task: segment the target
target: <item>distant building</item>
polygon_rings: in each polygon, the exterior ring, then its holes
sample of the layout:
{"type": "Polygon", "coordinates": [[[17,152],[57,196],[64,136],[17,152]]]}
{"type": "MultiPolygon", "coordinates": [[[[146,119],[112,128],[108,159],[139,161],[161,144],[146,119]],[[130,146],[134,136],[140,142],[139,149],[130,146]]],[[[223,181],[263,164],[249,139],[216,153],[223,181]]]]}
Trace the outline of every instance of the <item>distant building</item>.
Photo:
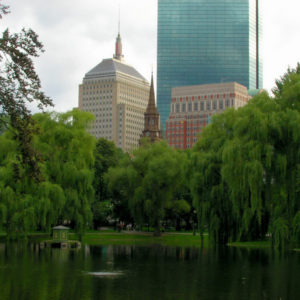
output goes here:
{"type": "Polygon", "coordinates": [[[105,59],[85,75],[82,84],[79,85],[79,108],[84,111],[91,112],[96,117],[89,132],[97,138],[101,137],[114,142],[116,146],[123,149],[123,151],[129,151],[138,147],[140,137],[144,128],[144,115],[149,99],[149,82],[137,71],[131,66],[125,63],[123,59],[122,44],[120,34],[117,36],[114,58],[105,59]]]}
{"type": "Polygon", "coordinates": [[[141,138],[149,138],[151,142],[159,141],[161,139],[160,124],[160,116],[157,110],[155,102],[155,97],[153,79],[153,75],[152,73],[151,82],[150,93],[148,105],[145,113],[144,114],[144,129],[141,138]]]}
{"type": "Polygon", "coordinates": [[[227,108],[231,107],[238,108],[245,105],[251,98],[246,87],[235,82],[230,83],[210,84],[203,85],[187,86],[172,88],[172,96],[169,117],[166,122],[166,139],[169,145],[178,149],[183,149],[192,148],[193,144],[197,141],[199,134],[202,130],[211,120],[212,115],[223,112],[227,108]]]}
{"type": "Polygon", "coordinates": [[[227,82],[237,82],[245,86],[250,90],[262,88],[262,53],[261,49],[262,37],[261,0],[200,0],[158,0],[158,22],[157,45],[157,104],[163,127],[169,114],[169,102],[172,87],[227,82]]]}

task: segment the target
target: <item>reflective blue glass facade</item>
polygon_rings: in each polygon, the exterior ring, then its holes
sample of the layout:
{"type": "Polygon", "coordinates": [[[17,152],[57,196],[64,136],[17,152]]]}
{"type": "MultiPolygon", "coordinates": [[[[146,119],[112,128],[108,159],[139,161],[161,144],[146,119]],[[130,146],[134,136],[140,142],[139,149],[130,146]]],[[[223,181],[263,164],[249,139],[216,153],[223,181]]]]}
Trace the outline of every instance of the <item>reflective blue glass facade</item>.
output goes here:
{"type": "Polygon", "coordinates": [[[262,88],[262,61],[260,48],[261,42],[261,24],[259,0],[158,0],[158,33],[157,56],[157,101],[163,128],[165,127],[165,122],[169,114],[172,87],[188,85],[194,85],[210,83],[231,82],[235,81],[251,89],[257,89],[262,88]]]}

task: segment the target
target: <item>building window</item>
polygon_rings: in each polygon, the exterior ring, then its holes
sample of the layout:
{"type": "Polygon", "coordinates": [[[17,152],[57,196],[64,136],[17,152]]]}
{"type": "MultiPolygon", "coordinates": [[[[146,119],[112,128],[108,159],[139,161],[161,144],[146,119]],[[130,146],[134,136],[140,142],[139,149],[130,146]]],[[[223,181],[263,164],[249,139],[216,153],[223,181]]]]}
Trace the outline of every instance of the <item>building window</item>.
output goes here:
{"type": "Polygon", "coordinates": [[[198,103],[194,103],[194,111],[198,111],[198,103]]]}
{"type": "Polygon", "coordinates": [[[184,104],[186,103],[182,104],[182,112],[185,112],[186,110],[186,104],[184,104]]]}
{"type": "Polygon", "coordinates": [[[209,110],[211,109],[211,104],[209,100],[206,104],[206,109],[209,110]]]}
{"type": "Polygon", "coordinates": [[[213,101],[213,110],[216,110],[217,108],[217,101],[213,101]]]}
{"type": "Polygon", "coordinates": [[[219,100],[219,109],[223,109],[223,100],[219,100]]]}
{"type": "Polygon", "coordinates": [[[204,111],[204,102],[201,102],[200,105],[200,110],[203,111],[204,111]]]}
{"type": "Polygon", "coordinates": [[[176,104],[176,113],[179,113],[180,109],[180,105],[178,104],[176,104]]]}
{"type": "Polygon", "coordinates": [[[192,103],[188,103],[188,112],[191,112],[192,110],[192,103]]]}

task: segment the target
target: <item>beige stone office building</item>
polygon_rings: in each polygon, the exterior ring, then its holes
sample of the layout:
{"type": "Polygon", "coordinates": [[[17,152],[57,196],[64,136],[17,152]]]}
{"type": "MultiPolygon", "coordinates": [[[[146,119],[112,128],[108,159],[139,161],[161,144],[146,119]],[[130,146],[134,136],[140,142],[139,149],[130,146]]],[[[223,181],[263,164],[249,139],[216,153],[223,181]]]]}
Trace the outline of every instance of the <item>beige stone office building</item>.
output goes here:
{"type": "Polygon", "coordinates": [[[170,112],[169,117],[166,122],[166,138],[169,145],[178,149],[183,149],[192,148],[193,144],[197,141],[198,137],[202,130],[210,121],[212,115],[223,112],[226,109],[231,107],[238,108],[247,104],[251,98],[246,87],[235,82],[229,83],[212,84],[177,87],[172,89],[172,95],[170,112]]]}
{"type": "Polygon", "coordinates": [[[148,81],[137,71],[131,66],[125,63],[123,59],[121,39],[119,34],[116,43],[116,49],[114,58],[105,59],[90,71],[86,73],[82,83],[79,87],[79,108],[84,111],[90,112],[95,115],[95,119],[90,130],[91,134],[98,138],[102,137],[114,142],[116,146],[120,148],[124,151],[130,151],[139,146],[139,140],[144,128],[144,114],[148,103],[150,86],[148,81]]]}

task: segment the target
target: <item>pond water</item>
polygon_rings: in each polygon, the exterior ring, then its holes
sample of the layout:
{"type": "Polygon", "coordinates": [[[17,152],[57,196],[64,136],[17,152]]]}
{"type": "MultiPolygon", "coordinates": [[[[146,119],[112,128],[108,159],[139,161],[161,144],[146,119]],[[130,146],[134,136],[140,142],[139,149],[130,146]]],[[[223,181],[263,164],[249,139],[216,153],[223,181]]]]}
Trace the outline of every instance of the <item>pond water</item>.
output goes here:
{"type": "Polygon", "coordinates": [[[227,299],[231,300],[254,299],[279,299],[283,300],[300,299],[300,252],[290,252],[284,255],[275,254],[270,250],[254,250],[233,248],[211,249],[164,247],[160,246],[145,247],[129,246],[84,246],[79,250],[39,249],[37,245],[31,244],[0,244],[0,300],[56,300],[61,299],[72,300],[104,299],[123,300],[128,299],[153,300],[168,299],[172,300],[195,299],[227,299]]]}

